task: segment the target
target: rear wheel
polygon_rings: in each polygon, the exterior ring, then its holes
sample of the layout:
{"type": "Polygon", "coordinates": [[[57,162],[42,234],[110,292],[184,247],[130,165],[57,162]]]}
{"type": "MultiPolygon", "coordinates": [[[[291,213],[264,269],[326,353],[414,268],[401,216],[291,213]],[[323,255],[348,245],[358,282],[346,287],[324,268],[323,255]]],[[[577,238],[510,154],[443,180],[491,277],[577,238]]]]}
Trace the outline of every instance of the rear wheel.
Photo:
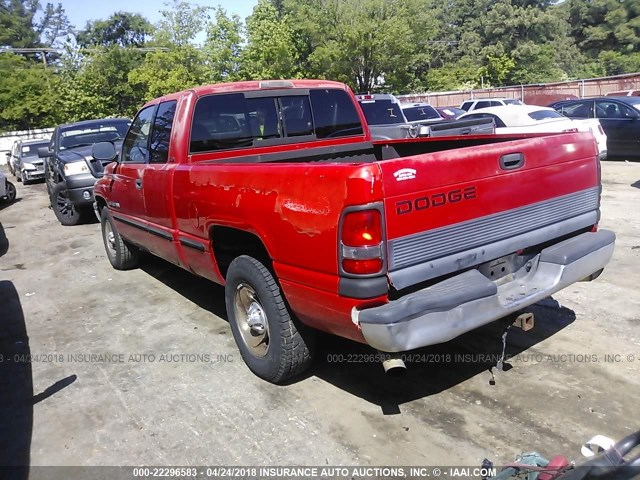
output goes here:
{"type": "Polygon", "coordinates": [[[225,292],[227,313],[233,335],[245,363],[256,375],[272,383],[283,382],[303,372],[311,364],[314,333],[293,319],[281,294],[280,289],[272,274],[261,262],[250,256],[240,256],[233,260],[229,267],[226,280],[225,292]]]}
{"type": "Polygon", "coordinates": [[[78,224],[82,221],[83,211],[71,202],[67,195],[67,190],[64,182],[60,182],[51,189],[50,198],[51,206],[56,216],[62,225],[67,226],[73,226],[78,224]]]}
{"type": "Polygon", "coordinates": [[[101,214],[101,225],[103,240],[108,259],[114,268],[120,270],[127,270],[137,267],[139,260],[139,249],[125,241],[118,232],[106,207],[103,207],[101,214]]]}

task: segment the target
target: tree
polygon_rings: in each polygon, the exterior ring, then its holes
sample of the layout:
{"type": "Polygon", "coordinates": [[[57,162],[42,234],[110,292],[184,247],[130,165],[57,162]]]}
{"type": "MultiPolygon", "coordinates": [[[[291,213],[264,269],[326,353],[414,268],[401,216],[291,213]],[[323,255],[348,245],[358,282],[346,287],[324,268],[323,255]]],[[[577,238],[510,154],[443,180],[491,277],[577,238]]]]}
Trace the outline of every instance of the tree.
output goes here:
{"type": "Polygon", "coordinates": [[[247,35],[247,44],[241,55],[241,75],[247,79],[271,79],[294,78],[303,76],[299,53],[289,15],[285,14],[280,16],[274,5],[267,0],[259,0],[251,15],[247,19],[246,29],[247,35]]]}
{"type": "Polygon", "coordinates": [[[28,61],[23,57],[8,53],[0,54],[0,69],[3,73],[3,80],[0,84],[0,130],[29,129],[55,125],[63,116],[58,103],[59,81],[52,69],[45,69],[41,64],[28,61]]]}
{"type": "Polygon", "coordinates": [[[35,16],[39,8],[39,4],[38,0],[0,0],[0,45],[3,46],[17,48],[29,48],[38,46],[39,40],[39,36],[34,23],[35,16]]]}
{"type": "Polygon", "coordinates": [[[207,11],[208,7],[194,6],[185,1],[173,0],[173,4],[165,3],[170,9],[160,11],[163,18],[157,26],[157,30],[154,36],[154,40],[158,45],[167,46],[186,46],[193,43],[198,34],[203,30],[207,16],[207,11]]]}
{"type": "Polygon", "coordinates": [[[74,121],[94,118],[113,117],[120,116],[131,117],[143,102],[146,93],[144,85],[129,82],[129,74],[138,65],[144,61],[145,53],[116,46],[97,48],[87,55],[83,55],[78,63],[66,58],[61,71],[61,75],[64,80],[61,102],[68,118],[74,121]]]}
{"type": "Polygon", "coordinates": [[[153,28],[146,18],[139,14],[135,14],[126,12],[116,12],[105,20],[98,20],[87,22],[85,29],[77,33],[76,38],[78,45],[82,47],[88,47],[103,46],[140,47],[144,45],[147,37],[151,34],[153,28]]]}
{"type": "Polygon", "coordinates": [[[640,4],[637,0],[631,1],[605,0],[570,0],[566,5],[569,10],[569,22],[571,26],[571,34],[580,48],[594,59],[603,51],[616,51],[622,54],[636,52],[640,44],[640,4]]]}
{"type": "Polygon", "coordinates": [[[60,3],[54,6],[53,4],[47,3],[43,12],[42,20],[36,25],[36,30],[42,45],[49,47],[53,47],[57,45],[59,40],[66,37],[72,32],[73,27],[69,22],[64,9],[60,3]]]}
{"type": "Polygon", "coordinates": [[[300,37],[310,39],[310,52],[307,59],[310,71],[314,76],[325,77],[343,81],[360,91],[369,91],[384,85],[389,89],[389,80],[396,84],[390,88],[397,89],[404,72],[410,64],[416,49],[410,25],[407,3],[399,0],[302,0],[286,4],[294,14],[294,23],[300,30],[300,37]]]}
{"type": "Polygon", "coordinates": [[[146,54],[144,60],[140,65],[129,72],[128,81],[144,92],[144,99],[151,99],[166,94],[200,85],[206,83],[208,75],[204,52],[196,47],[193,43],[197,35],[202,31],[206,18],[206,7],[192,7],[188,2],[173,0],[172,9],[161,11],[163,18],[159,23],[157,31],[149,44],[166,48],[146,54]]]}
{"type": "Polygon", "coordinates": [[[214,82],[231,81],[239,79],[241,66],[241,58],[243,38],[242,35],[242,24],[238,15],[233,15],[228,17],[225,10],[220,7],[216,10],[215,16],[215,20],[207,25],[207,37],[205,43],[205,53],[207,57],[209,72],[209,81],[214,82]]]}

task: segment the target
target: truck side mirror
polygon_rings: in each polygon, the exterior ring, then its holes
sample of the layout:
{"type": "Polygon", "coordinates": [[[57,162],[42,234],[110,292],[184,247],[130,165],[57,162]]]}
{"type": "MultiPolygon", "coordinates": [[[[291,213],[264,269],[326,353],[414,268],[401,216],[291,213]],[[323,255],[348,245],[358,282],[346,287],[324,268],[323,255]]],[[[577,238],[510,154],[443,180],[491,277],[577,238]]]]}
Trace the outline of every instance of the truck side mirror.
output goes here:
{"type": "Polygon", "coordinates": [[[430,136],[431,130],[429,126],[421,125],[419,128],[419,129],[418,133],[420,137],[430,136]]]}
{"type": "Polygon", "coordinates": [[[116,159],[117,154],[115,146],[112,142],[104,141],[106,142],[98,142],[92,145],[92,155],[94,159],[101,161],[112,161],[116,159]]]}
{"type": "Polygon", "coordinates": [[[53,152],[50,150],[48,146],[46,147],[41,147],[37,149],[38,155],[38,157],[43,158],[49,157],[52,156],[53,152]]]}

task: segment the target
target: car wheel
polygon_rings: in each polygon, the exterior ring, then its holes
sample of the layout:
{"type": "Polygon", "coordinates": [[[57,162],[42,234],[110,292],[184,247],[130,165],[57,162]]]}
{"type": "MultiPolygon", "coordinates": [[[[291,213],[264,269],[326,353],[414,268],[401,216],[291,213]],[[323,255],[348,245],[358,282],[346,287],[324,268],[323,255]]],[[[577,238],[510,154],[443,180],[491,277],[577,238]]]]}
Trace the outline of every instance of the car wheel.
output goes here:
{"type": "Polygon", "coordinates": [[[303,372],[311,363],[314,338],[314,333],[293,319],[283,298],[278,285],[270,271],[259,261],[249,256],[240,256],[233,260],[228,269],[225,288],[226,310],[233,335],[243,359],[251,371],[261,378],[273,383],[281,383],[303,372]]]}
{"type": "Polygon", "coordinates": [[[11,202],[15,201],[17,195],[16,188],[14,184],[8,181],[6,181],[6,197],[7,201],[11,202]]]}
{"type": "Polygon", "coordinates": [[[103,241],[108,258],[111,264],[115,269],[122,270],[126,270],[134,268],[139,264],[139,249],[125,241],[118,232],[110,215],[106,207],[104,207],[101,214],[101,225],[103,241]]]}
{"type": "Polygon", "coordinates": [[[51,189],[50,198],[51,206],[56,216],[62,225],[67,226],[74,226],[78,224],[82,221],[82,211],[68,199],[66,186],[64,182],[60,182],[51,189]]]}

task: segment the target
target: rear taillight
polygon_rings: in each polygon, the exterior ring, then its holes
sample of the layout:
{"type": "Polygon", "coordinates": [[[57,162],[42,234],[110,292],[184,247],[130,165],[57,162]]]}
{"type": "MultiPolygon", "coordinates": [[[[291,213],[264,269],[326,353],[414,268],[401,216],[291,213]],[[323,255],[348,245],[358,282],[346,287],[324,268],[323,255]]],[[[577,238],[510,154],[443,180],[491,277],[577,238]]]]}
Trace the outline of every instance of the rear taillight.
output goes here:
{"type": "Polygon", "coordinates": [[[344,215],[342,222],[340,245],[340,259],[342,270],[346,273],[360,275],[369,275],[379,273],[383,270],[383,258],[382,217],[380,211],[376,209],[367,209],[348,212],[344,215]]]}

